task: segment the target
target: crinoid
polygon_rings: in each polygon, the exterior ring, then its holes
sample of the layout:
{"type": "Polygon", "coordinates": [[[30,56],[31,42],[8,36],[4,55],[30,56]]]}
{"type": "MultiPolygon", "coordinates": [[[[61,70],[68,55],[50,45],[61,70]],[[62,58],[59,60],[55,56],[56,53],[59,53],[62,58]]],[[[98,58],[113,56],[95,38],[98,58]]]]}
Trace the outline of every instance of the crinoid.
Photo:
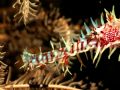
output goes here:
{"type": "Polygon", "coordinates": [[[30,21],[32,17],[36,17],[37,10],[35,8],[39,7],[38,6],[36,3],[37,0],[32,0],[34,1],[30,0],[18,0],[14,3],[13,7],[16,8],[14,7],[18,4],[20,8],[19,7],[19,12],[13,17],[15,17],[19,15],[20,15],[19,23],[23,18],[23,21],[25,25],[30,21]]]}
{"type": "MultiPolygon", "coordinates": [[[[63,89],[67,90],[65,89],[70,90],[79,90],[71,87],[61,86],[66,84],[68,83],[68,84],[74,80],[76,76],[75,76],[70,80],[64,83],[63,84],[62,82],[60,86],[60,83],[66,76],[63,76],[65,75],[61,72],[61,68],[60,67],[53,64],[49,64],[44,67],[43,65],[43,67],[32,70],[27,71],[25,74],[16,80],[10,83],[12,84],[14,89],[17,88],[15,89],[24,88],[22,89],[31,88],[29,87],[34,88],[40,88],[38,89],[42,88],[41,89],[43,88],[43,90],[45,89],[46,90],[48,87],[48,90],[51,88],[56,89],[54,88],[58,89],[62,89],[63,90],[63,89]],[[35,84],[35,86],[39,85],[38,87],[34,87],[35,84]],[[45,87],[40,86],[42,85],[45,87]],[[29,84],[29,85],[26,84],[30,83],[29,84]],[[20,85],[21,83],[22,85],[22,86],[20,85]]],[[[9,86],[3,87],[6,88],[7,90],[11,89],[11,85],[7,85],[9,86]]]]}
{"type": "Polygon", "coordinates": [[[90,79],[86,77],[84,80],[78,80],[77,77],[79,77],[76,73],[72,75],[68,74],[65,75],[62,71],[62,70],[61,66],[60,66],[53,64],[48,64],[45,66],[40,67],[42,68],[33,69],[35,70],[30,70],[30,69],[25,72],[24,74],[14,81],[13,81],[8,85],[0,87],[0,89],[6,90],[10,90],[12,89],[16,90],[20,89],[25,90],[34,89],[41,90],[39,89],[44,90],[87,90],[85,89],[94,90],[92,89],[98,90],[99,88],[101,89],[105,89],[102,82],[101,81],[99,82],[93,82],[89,80],[90,79]]]}
{"type": "MultiPolygon", "coordinates": [[[[4,61],[3,60],[6,53],[7,52],[2,51],[4,46],[4,45],[1,44],[0,47],[0,85],[1,85],[5,83],[7,84],[9,82],[10,76],[11,71],[7,70],[8,69],[8,65],[4,63],[4,61]],[[9,72],[9,73],[8,74],[8,72],[9,72]]],[[[9,67],[9,69],[10,69],[10,68],[9,67]]]]}

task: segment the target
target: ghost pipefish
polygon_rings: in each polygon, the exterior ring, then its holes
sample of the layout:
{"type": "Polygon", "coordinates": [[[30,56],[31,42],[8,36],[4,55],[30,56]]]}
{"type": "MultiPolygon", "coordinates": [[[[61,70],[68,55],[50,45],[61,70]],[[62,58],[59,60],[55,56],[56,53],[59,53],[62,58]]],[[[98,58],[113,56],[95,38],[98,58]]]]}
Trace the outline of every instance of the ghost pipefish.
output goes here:
{"type": "MultiPolygon", "coordinates": [[[[42,53],[41,51],[41,49],[39,54],[33,54],[27,51],[27,49],[24,50],[22,56],[22,57],[24,64],[23,66],[27,64],[32,65],[31,67],[39,67],[41,65],[46,65],[48,63],[63,64],[63,69],[67,69],[63,71],[67,72],[65,71],[69,72],[69,64],[70,62],[69,57],[71,57],[77,55],[78,57],[78,54],[83,53],[89,51],[95,50],[95,55],[93,59],[93,63],[96,63],[96,66],[97,66],[100,60],[102,53],[108,48],[110,48],[110,53],[109,51],[108,59],[110,59],[111,55],[112,55],[119,45],[120,41],[120,30],[119,28],[120,20],[116,18],[114,9],[114,5],[112,10],[113,11],[109,13],[105,8],[106,15],[107,21],[105,24],[104,22],[102,14],[101,15],[101,19],[100,17],[101,22],[101,26],[97,26],[99,25],[91,18],[90,19],[92,24],[94,28],[92,30],[88,27],[86,23],[84,23],[84,25],[86,32],[86,36],[81,29],[80,34],[81,34],[80,38],[76,41],[72,41],[72,43],[67,43],[62,36],[62,40],[65,45],[65,47],[62,47],[57,50],[54,49],[54,43],[53,43],[50,41],[52,49],[54,50],[42,53]],[[98,59],[97,62],[96,61],[96,59],[98,59]]],[[[84,65],[80,59],[78,59],[80,62],[82,66],[80,67],[84,66],[84,65]]]]}

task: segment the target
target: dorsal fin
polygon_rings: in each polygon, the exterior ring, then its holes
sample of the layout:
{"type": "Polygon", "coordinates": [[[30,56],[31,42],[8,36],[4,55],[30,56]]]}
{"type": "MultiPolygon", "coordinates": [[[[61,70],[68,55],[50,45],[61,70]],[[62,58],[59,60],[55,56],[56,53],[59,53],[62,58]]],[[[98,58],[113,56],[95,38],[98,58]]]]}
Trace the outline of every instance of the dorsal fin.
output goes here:
{"type": "Polygon", "coordinates": [[[116,18],[117,20],[115,13],[114,6],[113,4],[112,10],[113,11],[109,13],[106,9],[104,9],[106,14],[107,21],[110,22],[116,21],[116,18]]]}

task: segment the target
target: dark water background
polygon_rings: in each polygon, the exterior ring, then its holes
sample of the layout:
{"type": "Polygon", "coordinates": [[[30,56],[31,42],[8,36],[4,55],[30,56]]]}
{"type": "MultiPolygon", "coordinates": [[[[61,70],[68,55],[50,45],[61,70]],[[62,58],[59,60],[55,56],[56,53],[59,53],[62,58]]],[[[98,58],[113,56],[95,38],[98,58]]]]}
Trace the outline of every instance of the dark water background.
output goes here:
{"type": "MultiPolygon", "coordinates": [[[[95,18],[99,18],[102,11],[103,13],[105,8],[109,11],[111,11],[113,5],[115,5],[115,9],[116,15],[118,18],[120,15],[120,0],[54,0],[55,5],[59,7],[60,7],[60,11],[62,15],[66,16],[68,18],[72,18],[72,22],[75,23],[76,23],[81,19],[85,20],[87,18],[91,17],[95,18]]],[[[120,62],[118,62],[118,56],[120,53],[120,49],[117,49],[115,53],[112,55],[110,60],[107,59],[107,57],[109,50],[106,50],[103,54],[100,62],[97,68],[95,70],[93,63],[92,65],[91,60],[87,61],[85,59],[84,63],[85,62],[87,66],[88,67],[84,69],[84,71],[79,73],[81,78],[85,76],[90,76],[92,81],[97,80],[102,80],[106,86],[107,87],[111,87],[112,89],[113,90],[120,90],[120,89],[116,89],[114,89],[118,87],[119,88],[120,82],[120,73],[119,75],[120,69],[120,62]]],[[[5,7],[7,7],[11,5],[13,1],[14,0],[0,0],[0,8],[5,7]]],[[[73,67],[72,71],[75,72],[79,72],[79,68],[76,64],[78,63],[76,62],[74,63],[77,63],[73,65],[73,67]]],[[[52,2],[52,0],[40,0],[42,1],[44,6],[47,6],[47,3],[52,2]]],[[[84,55],[81,57],[84,58],[84,55]]]]}

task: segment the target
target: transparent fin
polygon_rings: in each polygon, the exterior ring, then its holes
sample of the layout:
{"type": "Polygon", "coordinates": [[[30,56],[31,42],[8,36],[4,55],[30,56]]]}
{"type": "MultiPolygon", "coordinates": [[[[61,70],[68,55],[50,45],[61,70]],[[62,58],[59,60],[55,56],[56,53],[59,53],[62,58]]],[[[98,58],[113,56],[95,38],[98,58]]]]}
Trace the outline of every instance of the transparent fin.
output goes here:
{"type": "Polygon", "coordinates": [[[100,18],[102,26],[103,25],[105,24],[104,21],[103,17],[103,13],[101,13],[101,17],[100,18]]]}
{"type": "Polygon", "coordinates": [[[66,68],[65,72],[64,73],[65,76],[68,72],[71,76],[72,74],[69,69],[70,67],[69,66],[65,66],[66,68]]]}
{"type": "Polygon", "coordinates": [[[93,28],[97,28],[97,26],[95,22],[93,20],[91,16],[90,19],[92,23],[92,25],[95,27],[93,28]]]}
{"type": "Polygon", "coordinates": [[[119,53],[118,61],[120,62],[120,55],[119,53]]]}
{"type": "Polygon", "coordinates": [[[111,51],[108,56],[108,59],[110,59],[111,55],[114,53],[117,48],[118,47],[114,47],[111,51]]]}
{"type": "Polygon", "coordinates": [[[85,36],[82,30],[81,29],[81,34],[82,38],[85,38],[85,36]]]}
{"type": "Polygon", "coordinates": [[[91,48],[90,53],[91,59],[93,59],[93,50],[91,48]]]}
{"type": "Polygon", "coordinates": [[[98,22],[99,21],[95,20],[96,25],[98,28],[98,22]]]}
{"type": "Polygon", "coordinates": [[[94,67],[97,67],[99,62],[100,62],[101,57],[103,53],[108,47],[109,46],[105,46],[101,51],[99,55],[98,59],[96,63],[96,66],[94,67]]]}
{"type": "Polygon", "coordinates": [[[80,70],[82,70],[82,67],[86,67],[80,57],[78,53],[76,55],[78,59],[79,63],[80,61],[81,67],[80,65],[80,70]]]}
{"type": "Polygon", "coordinates": [[[51,46],[54,51],[54,46],[51,40],[50,42],[51,46]]]}
{"type": "Polygon", "coordinates": [[[86,58],[88,61],[88,56],[86,51],[85,54],[86,58]]]}
{"type": "Polygon", "coordinates": [[[95,61],[97,58],[99,54],[101,49],[100,44],[98,44],[98,45],[95,56],[94,55],[93,63],[95,63],[95,61]]]}
{"type": "Polygon", "coordinates": [[[70,47],[64,39],[62,36],[62,39],[67,49],[67,51],[70,51],[70,47]]]}
{"type": "Polygon", "coordinates": [[[112,14],[114,18],[115,20],[116,18],[114,6],[113,4],[112,10],[112,14]]]}
{"type": "Polygon", "coordinates": [[[100,61],[102,54],[99,54],[99,56],[95,66],[95,69],[98,65],[98,64],[100,61]]]}
{"type": "Polygon", "coordinates": [[[88,36],[91,32],[91,30],[90,29],[84,21],[84,26],[86,30],[88,36]]]}

